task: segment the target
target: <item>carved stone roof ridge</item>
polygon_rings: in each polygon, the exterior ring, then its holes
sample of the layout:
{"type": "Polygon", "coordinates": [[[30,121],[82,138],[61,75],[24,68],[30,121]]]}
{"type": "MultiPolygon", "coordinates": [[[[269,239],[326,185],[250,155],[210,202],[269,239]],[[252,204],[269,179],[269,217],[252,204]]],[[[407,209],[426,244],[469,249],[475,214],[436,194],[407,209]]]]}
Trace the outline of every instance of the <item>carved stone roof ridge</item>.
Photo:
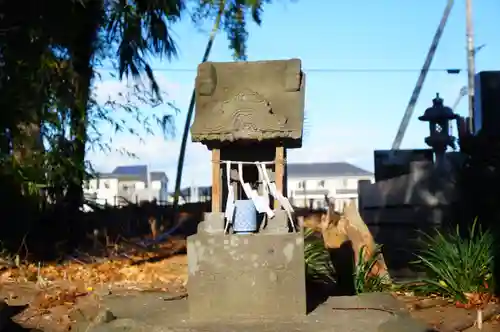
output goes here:
{"type": "Polygon", "coordinates": [[[294,141],[301,144],[303,127],[305,90],[305,77],[301,70],[301,61],[297,59],[286,60],[224,63],[208,62],[199,65],[196,83],[196,110],[195,117],[191,130],[192,141],[206,143],[217,141],[221,142],[274,140],[279,139],[294,141]]]}

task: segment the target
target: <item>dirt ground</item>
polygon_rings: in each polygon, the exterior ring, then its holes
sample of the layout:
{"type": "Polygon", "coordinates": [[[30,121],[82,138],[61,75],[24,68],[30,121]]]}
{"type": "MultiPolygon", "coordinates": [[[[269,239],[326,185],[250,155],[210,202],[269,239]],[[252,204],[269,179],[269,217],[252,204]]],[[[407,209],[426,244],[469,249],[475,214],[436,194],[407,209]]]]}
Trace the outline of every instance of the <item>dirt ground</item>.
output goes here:
{"type": "MultiPolygon", "coordinates": [[[[183,254],[162,259],[150,259],[140,263],[132,258],[117,260],[110,260],[89,264],[74,260],[70,263],[58,266],[11,268],[0,271],[0,293],[8,307],[4,303],[4,307],[0,312],[0,329],[1,331],[6,317],[13,317],[14,324],[5,331],[26,331],[32,329],[49,332],[69,331],[75,317],[85,311],[85,316],[99,313],[102,295],[117,294],[134,291],[136,297],[152,291],[158,292],[175,293],[184,292],[187,279],[187,257],[183,254]]],[[[425,307],[419,304],[430,300],[404,295],[394,295],[406,303],[413,317],[420,319],[439,330],[451,322],[469,319],[473,321],[476,314],[475,310],[462,309],[441,300],[433,300],[437,306],[429,306],[428,302],[425,307]]],[[[482,332],[500,331],[500,317],[496,316],[484,323],[482,332]]],[[[474,327],[465,331],[477,331],[474,327]]],[[[123,301],[127,301],[127,296],[123,296],[123,301]]]]}
{"type": "MultiPolygon", "coordinates": [[[[450,326],[459,322],[474,322],[476,318],[476,310],[472,309],[457,308],[454,304],[438,298],[421,298],[410,296],[398,295],[398,298],[406,303],[412,317],[417,318],[425,322],[430,326],[438,330],[438,331],[442,329],[449,330],[450,326]]],[[[481,331],[486,332],[500,331],[500,315],[496,314],[485,322],[481,331]]],[[[478,330],[475,326],[469,328],[461,331],[471,332],[478,330]]],[[[493,304],[492,302],[491,307],[498,307],[498,304],[493,304]]]]}
{"type": "Polygon", "coordinates": [[[5,317],[12,317],[14,322],[28,329],[36,329],[49,332],[68,331],[74,319],[71,317],[81,310],[90,312],[99,310],[100,299],[103,295],[128,291],[139,291],[184,292],[187,279],[187,260],[185,254],[174,254],[185,251],[185,240],[176,240],[159,248],[153,253],[130,250],[116,258],[111,259],[107,258],[91,257],[82,253],[78,258],[71,258],[68,263],[57,265],[38,266],[34,265],[22,265],[18,268],[5,267],[0,270],[0,294],[5,303],[0,303],[5,308],[0,308],[0,332],[5,317]]]}

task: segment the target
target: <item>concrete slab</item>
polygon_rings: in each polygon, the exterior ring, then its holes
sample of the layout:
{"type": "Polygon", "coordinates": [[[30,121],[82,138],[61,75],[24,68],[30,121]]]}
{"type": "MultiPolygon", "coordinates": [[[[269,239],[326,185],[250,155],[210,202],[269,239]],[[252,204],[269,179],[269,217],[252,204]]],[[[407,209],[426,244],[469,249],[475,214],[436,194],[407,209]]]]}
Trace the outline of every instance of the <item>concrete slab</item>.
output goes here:
{"type": "Polygon", "coordinates": [[[191,319],[200,320],[209,320],[213,317],[235,319],[242,319],[259,317],[291,319],[306,316],[305,264],[304,259],[304,242],[302,233],[231,235],[199,233],[188,238],[187,244],[189,277],[187,287],[189,295],[189,310],[191,319]]]}
{"type": "Polygon", "coordinates": [[[360,296],[344,297],[333,297],[318,307],[310,314],[298,320],[249,318],[243,320],[239,319],[229,319],[204,321],[193,321],[189,319],[188,300],[183,300],[168,302],[163,299],[167,296],[163,293],[137,293],[136,295],[120,296],[107,296],[103,302],[103,307],[113,312],[118,318],[108,323],[93,326],[81,325],[73,331],[100,332],[128,331],[136,332],[241,332],[348,332],[431,332],[422,322],[411,318],[405,310],[404,305],[389,294],[368,294],[360,296]]]}

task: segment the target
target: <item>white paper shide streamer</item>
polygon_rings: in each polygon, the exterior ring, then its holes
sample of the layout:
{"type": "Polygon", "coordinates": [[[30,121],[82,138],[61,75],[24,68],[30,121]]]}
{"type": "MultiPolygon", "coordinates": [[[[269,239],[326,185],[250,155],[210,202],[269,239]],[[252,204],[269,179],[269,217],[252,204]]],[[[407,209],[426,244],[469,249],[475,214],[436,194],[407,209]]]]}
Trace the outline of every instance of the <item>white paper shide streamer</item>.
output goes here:
{"type": "Polygon", "coordinates": [[[226,183],[228,191],[227,190],[228,193],[226,201],[226,206],[225,215],[226,221],[225,232],[227,233],[230,225],[232,224],[232,219],[234,214],[235,204],[235,198],[234,189],[231,185],[230,180],[231,166],[231,162],[229,161],[225,161],[226,167],[226,183]]]}
{"type": "MultiPolygon", "coordinates": [[[[287,198],[277,190],[275,183],[270,181],[267,171],[265,162],[255,162],[259,176],[262,180],[262,195],[259,195],[258,191],[252,188],[250,184],[244,181],[243,172],[243,162],[232,162],[237,164],[238,170],[238,180],[245,194],[253,203],[256,209],[260,213],[265,213],[269,219],[273,218],[275,215],[274,211],[271,209],[269,199],[269,193],[275,199],[279,201],[281,206],[286,212],[291,225],[295,232],[295,227],[292,216],[293,209],[287,198]]],[[[235,206],[235,194],[234,189],[231,184],[231,180],[230,176],[231,170],[231,161],[225,161],[227,193],[225,216],[226,222],[225,232],[227,233],[230,225],[232,225],[235,206]]]]}

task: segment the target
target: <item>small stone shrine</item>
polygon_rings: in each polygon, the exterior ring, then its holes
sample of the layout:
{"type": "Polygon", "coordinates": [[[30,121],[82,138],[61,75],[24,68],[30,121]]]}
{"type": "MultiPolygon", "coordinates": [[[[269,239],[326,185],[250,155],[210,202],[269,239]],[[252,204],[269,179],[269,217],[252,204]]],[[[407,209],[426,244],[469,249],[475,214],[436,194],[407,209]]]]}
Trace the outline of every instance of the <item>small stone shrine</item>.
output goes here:
{"type": "Polygon", "coordinates": [[[194,320],[276,318],[302,318],[306,313],[305,271],[303,234],[293,219],[293,210],[286,196],[286,148],[301,148],[304,116],[305,78],[299,58],[290,60],[222,63],[208,62],[199,65],[196,81],[196,114],[191,130],[192,141],[205,144],[212,153],[212,210],[199,225],[197,234],[190,236],[187,242],[189,272],[188,285],[190,318],[194,320]]]}

